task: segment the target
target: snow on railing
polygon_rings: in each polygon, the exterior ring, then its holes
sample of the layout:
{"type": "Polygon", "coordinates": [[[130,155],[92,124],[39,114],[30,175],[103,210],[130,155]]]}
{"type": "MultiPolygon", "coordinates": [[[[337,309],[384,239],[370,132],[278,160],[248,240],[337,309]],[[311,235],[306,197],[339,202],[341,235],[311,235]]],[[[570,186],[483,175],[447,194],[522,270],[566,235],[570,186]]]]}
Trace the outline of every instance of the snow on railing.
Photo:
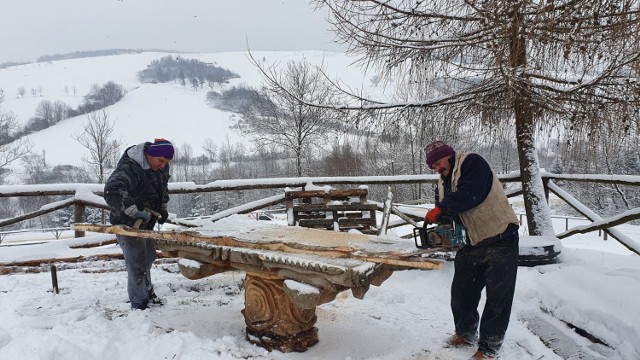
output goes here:
{"type": "MultiPolygon", "coordinates": [[[[372,176],[276,178],[218,180],[202,185],[198,185],[192,182],[179,182],[169,183],[169,194],[182,194],[236,190],[265,189],[279,188],[284,189],[310,186],[343,185],[369,186],[376,185],[436,183],[440,175],[434,174],[423,175],[372,176]]],[[[0,219],[0,228],[21,221],[43,215],[63,207],[76,206],[76,218],[81,219],[84,215],[84,206],[109,209],[102,198],[104,184],[69,184],[2,185],[0,185],[0,197],[71,195],[71,198],[45,205],[36,211],[9,219],[0,219]]],[[[634,210],[613,218],[603,219],[555,185],[551,180],[605,183],[619,185],[640,186],[640,176],[628,175],[580,174],[555,174],[542,171],[541,176],[549,189],[587,218],[598,223],[581,227],[579,231],[604,231],[635,252],[640,253],[640,245],[611,228],[622,221],[627,222],[640,217],[639,212],[634,210]]],[[[278,195],[221,211],[221,212],[198,219],[212,221],[237,213],[246,213],[279,203],[283,197],[278,195]]],[[[501,182],[520,182],[519,173],[497,175],[501,182]]],[[[186,226],[198,226],[198,221],[170,218],[169,222],[186,226]]],[[[400,212],[407,217],[418,219],[415,211],[402,211],[400,205],[391,207],[394,213],[400,212]]],[[[568,229],[569,217],[565,217],[567,221],[567,231],[558,235],[566,236],[575,233],[568,229]]],[[[509,196],[517,195],[522,190],[511,190],[509,196]]]]}

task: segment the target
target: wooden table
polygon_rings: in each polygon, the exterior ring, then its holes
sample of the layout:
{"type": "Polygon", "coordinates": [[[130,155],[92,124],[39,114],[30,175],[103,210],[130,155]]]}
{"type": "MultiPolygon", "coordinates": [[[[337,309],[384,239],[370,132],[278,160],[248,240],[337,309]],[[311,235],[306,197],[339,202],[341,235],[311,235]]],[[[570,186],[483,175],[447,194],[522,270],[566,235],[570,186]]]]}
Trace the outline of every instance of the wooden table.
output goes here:
{"type": "Polygon", "coordinates": [[[136,230],[126,227],[85,224],[77,224],[73,227],[79,230],[108,233],[156,239],[158,248],[170,256],[186,259],[179,262],[181,274],[190,279],[198,279],[231,270],[241,270],[247,274],[244,281],[245,307],[242,311],[245,319],[247,340],[270,350],[303,352],[318,342],[316,323],[316,306],[333,301],[339,292],[350,290],[355,298],[362,299],[371,285],[380,286],[394,271],[414,268],[427,270],[441,268],[442,262],[428,257],[428,252],[416,250],[412,241],[392,241],[372,236],[297,227],[275,226],[263,226],[230,235],[221,234],[219,230],[155,231],[136,230]]]}

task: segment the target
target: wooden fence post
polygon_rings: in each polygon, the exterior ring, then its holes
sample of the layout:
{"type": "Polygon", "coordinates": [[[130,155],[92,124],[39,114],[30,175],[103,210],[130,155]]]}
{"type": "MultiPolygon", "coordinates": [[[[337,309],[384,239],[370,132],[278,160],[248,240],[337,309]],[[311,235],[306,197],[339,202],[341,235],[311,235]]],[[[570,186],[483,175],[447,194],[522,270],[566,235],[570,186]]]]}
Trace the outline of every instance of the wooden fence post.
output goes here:
{"type": "Polygon", "coordinates": [[[547,204],[549,204],[549,189],[548,185],[549,179],[547,178],[543,178],[543,186],[546,202],[547,200],[547,204]]]}
{"type": "MultiPolygon", "coordinates": [[[[76,202],[74,205],[74,223],[81,223],[85,222],[85,206],[84,204],[80,202],[76,202]]],[[[75,230],[75,238],[82,237],[86,236],[85,235],[85,231],[83,231],[75,230]]]]}
{"type": "Polygon", "coordinates": [[[52,265],[51,263],[50,268],[52,283],[53,291],[55,294],[59,294],[59,288],[58,286],[57,271],[56,267],[53,263],[52,265]]]}

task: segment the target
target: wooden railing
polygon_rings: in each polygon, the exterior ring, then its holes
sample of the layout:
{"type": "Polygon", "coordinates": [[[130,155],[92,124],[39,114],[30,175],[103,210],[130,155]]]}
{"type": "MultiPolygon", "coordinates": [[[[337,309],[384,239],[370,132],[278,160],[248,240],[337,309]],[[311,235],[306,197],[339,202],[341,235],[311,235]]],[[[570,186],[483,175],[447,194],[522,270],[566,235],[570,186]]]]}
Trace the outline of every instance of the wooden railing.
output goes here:
{"type": "MultiPolygon", "coordinates": [[[[184,194],[261,189],[282,189],[282,194],[234,207],[205,217],[213,221],[238,213],[248,213],[285,202],[284,188],[304,188],[312,185],[349,185],[353,186],[372,185],[435,184],[438,180],[438,175],[402,175],[398,176],[341,177],[274,178],[221,180],[202,185],[189,182],[169,183],[169,194],[184,194]]],[[[640,241],[632,239],[612,227],[640,218],[640,208],[634,208],[609,218],[604,219],[557,185],[554,181],[569,181],[608,184],[614,186],[640,186],[640,176],[588,174],[554,174],[543,172],[542,176],[546,194],[553,193],[586,218],[593,224],[574,227],[556,235],[560,239],[576,234],[594,231],[603,231],[633,252],[640,254],[640,241]]],[[[45,205],[37,210],[10,218],[0,220],[0,228],[38,217],[66,207],[74,206],[74,222],[78,223],[85,222],[86,206],[109,210],[102,196],[104,184],[82,184],[53,184],[9,186],[5,185],[0,186],[0,198],[7,197],[70,196],[66,199],[45,205]]],[[[394,204],[391,210],[406,222],[421,220],[424,212],[404,210],[398,204],[394,204]]],[[[502,183],[519,183],[520,179],[518,174],[497,175],[502,183]]],[[[169,221],[176,224],[186,226],[196,226],[187,218],[169,221]]],[[[523,193],[519,188],[508,192],[508,196],[513,197],[523,193]]],[[[75,237],[85,236],[83,232],[77,231],[75,237]]]]}

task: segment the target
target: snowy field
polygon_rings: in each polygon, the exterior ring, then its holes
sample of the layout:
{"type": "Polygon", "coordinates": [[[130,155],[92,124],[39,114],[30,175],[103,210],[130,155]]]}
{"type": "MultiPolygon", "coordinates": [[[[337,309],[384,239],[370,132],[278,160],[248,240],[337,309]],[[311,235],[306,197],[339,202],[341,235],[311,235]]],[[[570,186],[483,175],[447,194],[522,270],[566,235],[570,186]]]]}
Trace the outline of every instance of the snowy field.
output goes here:
{"type": "MultiPolygon", "coordinates": [[[[334,301],[316,307],[319,342],[305,353],[269,352],[246,341],[244,333],[242,272],[229,272],[194,281],[183,278],[174,259],[157,260],[152,273],[157,293],[167,301],[166,306],[131,312],[127,303],[126,278],[123,261],[90,261],[74,264],[57,263],[60,294],[52,293],[51,277],[46,265],[40,273],[17,273],[0,276],[0,359],[324,359],[467,359],[475,349],[447,349],[442,341],[453,332],[453,325],[448,303],[453,264],[449,262],[440,270],[428,271],[409,270],[397,272],[379,287],[372,287],[362,300],[355,299],[349,291],[340,293],[334,301]]],[[[612,239],[606,241],[594,233],[575,236],[562,241],[564,248],[559,264],[531,267],[520,267],[514,309],[500,357],[504,359],[563,359],[567,348],[587,359],[640,359],[640,307],[636,306],[640,295],[640,257],[631,253],[612,239]],[[566,322],[586,331],[599,340],[585,338],[569,327],[566,322]],[[542,332],[546,340],[555,339],[555,345],[546,346],[539,336],[542,332]],[[557,343],[564,345],[557,355],[552,349],[557,343]]],[[[28,240],[28,234],[6,236],[0,249],[0,262],[66,255],[75,239],[64,239],[35,245],[7,246],[28,240]]],[[[242,214],[218,221],[221,225],[252,226],[253,218],[242,214]]],[[[634,239],[640,238],[640,227],[629,225],[617,227],[634,239]]],[[[120,253],[117,246],[109,245],[98,249],[80,250],[86,253],[120,253]]],[[[564,231],[565,221],[556,219],[557,232],[564,231]]]]}

